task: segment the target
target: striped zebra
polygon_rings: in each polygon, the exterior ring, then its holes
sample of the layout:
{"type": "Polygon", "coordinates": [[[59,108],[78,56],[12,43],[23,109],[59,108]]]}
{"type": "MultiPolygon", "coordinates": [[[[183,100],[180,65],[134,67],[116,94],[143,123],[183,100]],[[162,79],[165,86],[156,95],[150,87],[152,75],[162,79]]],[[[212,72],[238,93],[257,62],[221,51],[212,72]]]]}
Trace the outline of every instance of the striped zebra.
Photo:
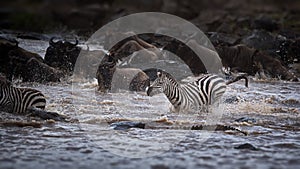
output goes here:
{"type": "Polygon", "coordinates": [[[38,108],[36,109],[40,109],[44,110],[45,109],[46,101],[45,96],[39,91],[34,89],[26,88],[19,88],[15,87],[8,81],[3,77],[0,76],[0,110],[10,113],[21,114],[25,114],[28,110],[38,108]]]}
{"type": "Polygon", "coordinates": [[[156,80],[153,82],[151,86],[146,89],[147,95],[152,96],[156,94],[153,89],[157,88],[166,95],[171,104],[170,110],[173,112],[178,112],[182,110],[192,110],[190,109],[208,111],[208,106],[213,104],[220,100],[221,96],[225,93],[226,85],[227,85],[242,79],[245,79],[245,86],[248,87],[248,81],[247,77],[243,76],[238,76],[235,78],[226,82],[220,77],[216,75],[208,74],[204,75],[200,77],[195,81],[190,83],[180,84],[173,76],[166,72],[162,71],[158,71],[156,80]]]}

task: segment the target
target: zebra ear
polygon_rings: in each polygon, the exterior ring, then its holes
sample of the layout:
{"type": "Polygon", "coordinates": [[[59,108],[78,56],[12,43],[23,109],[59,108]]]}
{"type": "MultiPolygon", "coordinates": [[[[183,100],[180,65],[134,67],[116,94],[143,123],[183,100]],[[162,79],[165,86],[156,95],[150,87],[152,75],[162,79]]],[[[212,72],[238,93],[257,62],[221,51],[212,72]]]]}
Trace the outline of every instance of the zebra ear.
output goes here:
{"type": "Polygon", "coordinates": [[[157,73],[157,77],[159,77],[159,79],[162,75],[162,72],[158,71],[157,73]]]}

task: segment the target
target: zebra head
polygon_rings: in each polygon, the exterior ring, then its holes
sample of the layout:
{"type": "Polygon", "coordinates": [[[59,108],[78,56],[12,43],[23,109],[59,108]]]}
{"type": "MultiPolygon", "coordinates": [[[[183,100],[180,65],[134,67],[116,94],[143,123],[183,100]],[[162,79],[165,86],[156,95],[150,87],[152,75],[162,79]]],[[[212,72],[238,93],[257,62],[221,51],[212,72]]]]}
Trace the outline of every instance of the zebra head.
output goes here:
{"type": "Polygon", "coordinates": [[[146,88],[146,92],[148,96],[152,96],[163,92],[163,86],[167,80],[168,79],[167,75],[169,75],[165,72],[159,71],[157,73],[157,77],[154,81],[151,85],[149,85],[151,86],[146,88]]]}

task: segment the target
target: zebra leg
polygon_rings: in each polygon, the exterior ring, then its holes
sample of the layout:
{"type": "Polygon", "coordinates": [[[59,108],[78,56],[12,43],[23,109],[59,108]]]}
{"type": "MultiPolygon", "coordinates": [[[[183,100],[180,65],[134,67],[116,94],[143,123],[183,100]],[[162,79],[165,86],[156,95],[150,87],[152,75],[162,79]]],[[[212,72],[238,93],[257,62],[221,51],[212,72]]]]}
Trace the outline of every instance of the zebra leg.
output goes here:
{"type": "Polygon", "coordinates": [[[209,113],[209,106],[207,105],[201,105],[200,108],[199,112],[202,113],[209,113]]]}
{"type": "Polygon", "coordinates": [[[180,107],[179,106],[175,106],[170,103],[169,108],[170,112],[177,113],[181,112],[180,111],[180,107]]]}

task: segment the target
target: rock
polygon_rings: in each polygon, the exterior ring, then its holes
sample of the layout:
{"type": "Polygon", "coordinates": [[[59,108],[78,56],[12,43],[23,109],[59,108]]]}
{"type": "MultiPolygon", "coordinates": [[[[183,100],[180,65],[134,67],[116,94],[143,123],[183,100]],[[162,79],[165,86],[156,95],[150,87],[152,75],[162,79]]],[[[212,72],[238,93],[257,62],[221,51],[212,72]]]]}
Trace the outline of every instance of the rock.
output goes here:
{"type": "Polygon", "coordinates": [[[252,123],[256,123],[256,120],[253,118],[246,117],[242,117],[234,120],[236,122],[243,122],[252,123]]]}
{"type": "Polygon", "coordinates": [[[101,59],[105,56],[105,52],[101,50],[88,50],[90,49],[84,50],[82,49],[78,58],[77,59],[74,69],[74,71],[73,75],[76,77],[85,79],[89,79],[96,78],[96,74],[99,64],[100,66],[101,59]]]}
{"type": "Polygon", "coordinates": [[[294,61],[289,63],[300,63],[300,38],[298,38],[293,42],[291,44],[289,50],[290,60],[292,60],[294,61]]]}
{"type": "Polygon", "coordinates": [[[75,43],[60,40],[56,42],[55,43],[54,38],[51,38],[49,42],[49,46],[46,51],[45,57],[44,59],[46,64],[52,67],[60,70],[70,75],[73,72],[76,61],[81,49],[81,48],[77,46],[78,42],[77,38],[75,43]]]}
{"type": "Polygon", "coordinates": [[[32,122],[21,121],[17,121],[13,120],[15,121],[0,121],[0,126],[3,127],[29,127],[40,128],[42,127],[42,123],[38,122],[30,121],[32,122]]]}
{"type": "MultiPolygon", "coordinates": [[[[115,73],[114,71],[113,77],[111,83],[111,89],[109,89],[113,92],[115,92],[121,89],[123,89],[131,91],[145,91],[146,87],[148,87],[150,84],[149,78],[141,69],[133,68],[116,68],[115,73]]],[[[98,84],[100,86],[101,84],[102,83],[98,84]]]]}
{"type": "Polygon", "coordinates": [[[291,72],[293,72],[299,79],[300,75],[300,63],[295,63],[290,65],[291,72]]]}
{"type": "Polygon", "coordinates": [[[253,145],[249,143],[244,143],[246,144],[242,144],[233,148],[238,149],[246,149],[256,151],[260,150],[254,146],[253,145]]]}
{"type": "Polygon", "coordinates": [[[275,48],[276,49],[279,45],[278,41],[276,41],[276,38],[270,33],[264,30],[254,30],[251,35],[246,37],[242,39],[241,43],[242,43],[250,47],[261,50],[270,50],[275,48]]]}
{"type": "Polygon", "coordinates": [[[235,26],[234,24],[230,23],[223,22],[216,30],[217,32],[230,34],[231,33],[232,34],[234,32],[235,26]]]}
{"type": "Polygon", "coordinates": [[[169,0],[165,0],[161,2],[163,2],[163,5],[161,10],[162,12],[172,14],[189,20],[194,18],[198,16],[198,12],[200,12],[196,9],[192,7],[194,6],[192,5],[187,1],[179,1],[169,0]]]}
{"type": "Polygon", "coordinates": [[[288,29],[281,29],[278,34],[283,36],[287,38],[288,39],[295,39],[300,38],[300,33],[298,32],[293,31],[288,29]]]}
{"type": "Polygon", "coordinates": [[[224,103],[232,104],[238,102],[239,100],[240,99],[236,96],[231,96],[233,97],[227,98],[225,99],[224,103]]]}
{"type": "Polygon", "coordinates": [[[111,91],[113,92],[123,89],[131,91],[145,91],[146,87],[150,85],[149,77],[140,69],[134,68],[116,68],[115,73],[114,71],[113,77],[111,83],[111,91]]]}
{"type": "Polygon", "coordinates": [[[33,32],[18,32],[17,34],[17,38],[23,39],[36,40],[49,40],[49,37],[46,35],[33,32]]]}
{"type": "Polygon", "coordinates": [[[262,29],[272,32],[279,29],[280,25],[275,20],[268,16],[264,15],[261,15],[259,16],[253,20],[252,24],[251,25],[252,28],[257,29],[262,29]]]}
{"type": "Polygon", "coordinates": [[[156,165],[151,165],[151,169],[170,169],[170,167],[164,164],[154,164],[156,165]]]}
{"type": "Polygon", "coordinates": [[[214,32],[210,32],[212,33],[208,33],[210,41],[212,42],[214,46],[232,46],[237,44],[240,40],[240,38],[238,36],[229,34],[214,32]]]}
{"type": "Polygon", "coordinates": [[[129,86],[129,90],[132,91],[145,91],[148,86],[149,88],[150,84],[150,80],[146,73],[142,71],[139,72],[134,76],[130,82],[129,86]]]}
{"type": "Polygon", "coordinates": [[[148,68],[150,69],[146,69],[142,71],[145,72],[147,76],[148,76],[150,81],[153,82],[157,77],[157,72],[159,71],[163,71],[163,70],[156,68],[148,68]]]}
{"type": "Polygon", "coordinates": [[[109,126],[115,130],[127,130],[131,128],[139,128],[144,129],[145,127],[145,123],[138,122],[126,121],[120,121],[122,122],[117,122],[110,124],[111,125],[109,126]]]}

